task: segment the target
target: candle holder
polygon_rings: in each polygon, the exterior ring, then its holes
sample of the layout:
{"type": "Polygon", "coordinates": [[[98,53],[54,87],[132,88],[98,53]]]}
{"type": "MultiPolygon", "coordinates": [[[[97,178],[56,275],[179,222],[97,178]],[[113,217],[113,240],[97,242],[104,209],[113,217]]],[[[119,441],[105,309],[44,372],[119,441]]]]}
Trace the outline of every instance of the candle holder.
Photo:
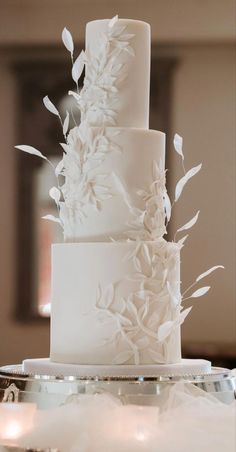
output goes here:
{"type": "Polygon", "coordinates": [[[22,365],[14,365],[10,366],[5,366],[0,368],[0,402],[14,401],[35,403],[41,409],[45,409],[55,407],[69,402],[81,394],[86,394],[109,393],[119,398],[124,405],[130,404],[162,406],[162,396],[165,389],[178,382],[182,382],[187,385],[194,385],[216,397],[225,403],[229,403],[235,399],[236,383],[235,375],[230,370],[221,368],[212,368],[211,373],[202,375],[162,376],[153,376],[145,377],[141,375],[137,376],[123,376],[117,377],[107,376],[83,377],[54,375],[56,376],[27,374],[22,371],[22,365]]]}

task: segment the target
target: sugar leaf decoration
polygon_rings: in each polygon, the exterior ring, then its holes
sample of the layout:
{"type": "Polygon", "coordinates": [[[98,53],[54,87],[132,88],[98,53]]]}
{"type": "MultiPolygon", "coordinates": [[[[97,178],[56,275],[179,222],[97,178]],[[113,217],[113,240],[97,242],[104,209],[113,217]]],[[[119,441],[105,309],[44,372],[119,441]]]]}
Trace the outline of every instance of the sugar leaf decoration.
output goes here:
{"type": "Polygon", "coordinates": [[[65,136],[67,134],[69,126],[69,113],[67,110],[66,115],[63,125],[63,135],[65,136]]]}
{"type": "Polygon", "coordinates": [[[179,324],[179,325],[183,324],[183,323],[185,319],[192,309],[192,305],[191,307],[189,307],[185,309],[180,313],[179,324]]]}
{"type": "Polygon", "coordinates": [[[61,220],[58,218],[50,214],[48,215],[46,215],[41,218],[44,219],[57,223],[61,224],[61,220]]]}
{"type": "Polygon", "coordinates": [[[110,29],[111,28],[117,23],[118,19],[118,15],[115,16],[111,19],[110,20],[108,25],[110,29]]]}
{"type": "Polygon", "coordinates": [[[200,297],[204,295],[209,291],[210,287],[211,286],[206,286],[201,288],[200,288],[194,292],[192,294],[189,298],[196,298],[200,297]]]}
{"type": "Polygon", "coordinates": [[[224,269],[224,266],[222,265],[216,265],[218,266],[214,266],[198,276],[196,279],[196,283],[197,282],[199,281],[213,272],[217,269],[221,268],[224,269]]]}
{"type": "Polygon", "coordinates": [[[188,237],[188,234],[186,235],[180,239],[177,243],[177,244],[180,248],[180,250],[183,246],[185,242],[188,237]]]}
{"type": "Polygon", "coordinates": [[[166,216],[167,222],[169,222],[171,217],[171,204],[169,196],[168,196],[167,192],[164,192],[163,196],[164,198],[164,204],[166,216]]]}
{"type": "Polygon", "coordinates": [[[56,187],[52,187],[49,191],[49,193],[50,197],[54,200],[57,205],[59,204],[59,199],[60,201],[61,194],[58,188],[56,187]]]}
{"type": "Polygon", "coordinates": [[[184,160],[183,150],[182,149],[183,143],[183,139],[180,135],[176,133],[174,136],[174,140],[173,142],[175,151],[182,157],[182,160],[184,160]]]}
{"type": "Polygon", "coordinates": [[[85,63],[85,51],[84,53],[83,49],[75,61],[72,67],[72,77],[76,84],[78,81],[83,71],[85,63]]]}
{"type": "Polygon", "coordinates": [[[158,329],[158,333],[157,337],[160,342],[164,341],[170,334],[172,330],[174,325],[174,321],[167,321],[160,325],[160,327],[158,329]]]}
{"type": "Polygon", "coordinates": [[[197,222],[200,211],[198,211],[194,217],[188,222],[178,229],[177,232],[180,232],[184,230],[187,230],[194,226],[196,223],[197,222]]]}
{"type": "Polygon", "coordinates": [[[199,165],[190,169],[178,182],[176,186],[175,193],[175,202],[178,200],[182,192],[184,187],[188,181],[188,180],[194,176],[201,170],[202,164],[199,164],[199,165]]]}
{"type": "Polygon", "coordinates": [[[48,160],[42,153],[35,148],[31,146],[27,145],[16,145],[15,148],[32,155],[34,155],[43,159],[48,160]]]}
{"type": "Polygon", "coordinates": [[[64,159],[60,160],[55,169],[55,173],[56,177],[58,177],[62,170],[64,166],[64,164],[63,160],[64,159]]]}
{"type": "Polygon", "coordinates": [[[43,98],[43,102],[45,106],[48,110],[49,111],[55,115],[60,117],[60,116],[59,112],[51,101],[48,96],[46,96],[43,98]]]}
{"type": "Polygon", "coordinates": [[[73,39],[71,34],[69,30],[65,27],[62,32],[62,40],[66,48],[71,54],[71,56],[73,55],[74,47],[73,39]]]}

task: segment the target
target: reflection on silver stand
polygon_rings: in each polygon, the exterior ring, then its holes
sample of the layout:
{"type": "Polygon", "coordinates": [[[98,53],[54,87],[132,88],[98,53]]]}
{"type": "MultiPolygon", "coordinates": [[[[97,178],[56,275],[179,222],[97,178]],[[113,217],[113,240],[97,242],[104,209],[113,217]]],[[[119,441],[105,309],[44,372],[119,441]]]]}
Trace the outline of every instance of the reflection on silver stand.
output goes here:
{"type": "Polygon", "coordinates": [[[228,403],[234,400],[236,388],[236,378],[230,370],[221,368],[212,368],[212,373],[201,375],[161,376],[145,377],[142,376],[124,377],[91,377],[30,375],[23,372],[21,365],[13,365],[11,366],[5,366],[0,368],[0,402],[27,402],[36,403],[39,409],[45,409],[62,405],[69,402],[79,395],[84,394],[110,393],[115,396],[120,398],[123,404],[128,404],[151,405],[161,406],[162,400],[162,396],[165,390],[175,383],[182,382],[187,385],[193,385],[216,397],[223,402],[228,403]]]}
{"type": "MultiPolygon", "coordinates": [[[[109,393],[120,398],[123,404],[132,404],[157,406],[161,407],[164,393],[176,383],[181,382],[187,385],[193,385],[216,397],[224,403],[229,403],[234,400],[236,392],[236,379],[234,374],[230,370],[221,368],[212,368],[212,373],[201,375],[163,376],[144,377],[142,376],[124,377],[90,377],[31,375],[24,373],[21,365],[13,365],[0,368],[0,402],[21,402],[36,403],[39,409],[45,409],[62,405],[70,402],[79,395],[88,394],[109,393]]],[[[22,448],[11,446],[0,447],[0,450],[4,452],[61,452],[57,449],[50,448],[42,449],[22,448]]]]}

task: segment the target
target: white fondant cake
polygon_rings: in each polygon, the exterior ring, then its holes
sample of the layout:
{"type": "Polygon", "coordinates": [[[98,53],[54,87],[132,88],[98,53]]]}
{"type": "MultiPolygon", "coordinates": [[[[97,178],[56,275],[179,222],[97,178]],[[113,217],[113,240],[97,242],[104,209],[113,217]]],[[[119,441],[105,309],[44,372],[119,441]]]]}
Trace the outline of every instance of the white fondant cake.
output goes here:
{"type": "Polygon", "coordinates": [[[179,363],[181,359],[180,326],[190,309],[182,311],[180,288],[180,245],[167,242],[162,238],[166,231],[166,219],[168,207],[168,198],[165,185],[165,134],[148,129],[150,64],[150,26],[144,23],[122,19],[117,21],[106,20],[89,22],[86,31],[85,80],[81,92],[74,95],[81,112],[81,124],[70,131],[64,146],[63,169],[64,183],[61,189],[63,200],[59,204],[66,242],[81,242],[54,245],[52,251],[52,297],[50,357],[52,361],[82,365],[126,365],[179,363]]]}
{"type": "MultiPolygon", "coordinates": [[[[52,187],[50,194],[57,204],[59,217],[45,217],[59,223],[63,227],[65,243],[52,246],[52,300],[50,361],[26,360],[23,369],[28,372],[44,369],[54,376],[57,372],[93,375],[98,371],[103,375],[167,374],[186,373],[196,374],[210,371],[210,363],[204,360],[186,361],[181,359],[180,327],[192,307],[183,309],[180,285],[180,251],[186,237],[182,237],[177,243],[164,241],[166,226],[171,216],[171,204],[165,187],[165,134],[149,129],[150,41],[150,28],[148,24],[137,21],[115,18],[108,20],[99,20],[88,23],[86,30],[86,51],[73,61],[73,40],[67,29],[63,30],[63,41],[72,58],[72,77],[76,84],[76,91],[70,92],[81,114],[81,123],[69,131],[69,112],[63,122],[58,111],[46,95],[44,102],[47,109],[61,119],[65,140],[63,157],[55,170],[58,181],[58,188],[52,187]],[[83,86],[80,90],[78,81],[85,65],[85,78],[83,86]]],[[[176,202],[189,178],[197,174],[202,165],[198,165],[187,172],[176,185],[175,198],[176,202]]],[[[44,158],[40,151],[24,145],[17,148],[44,158]]],[[[175,149],[183,158],[181,137],[175,136],[175,149]]],[[[208,291],[209,287],[202,287],[186,299],[200,296],[208,291]]],[[[193,219],[176,232],[184,231],[196,223],[199,211],[193,219]]],[[[220,266],[214,266],[198,277],[192,286],[220,266]]]]}

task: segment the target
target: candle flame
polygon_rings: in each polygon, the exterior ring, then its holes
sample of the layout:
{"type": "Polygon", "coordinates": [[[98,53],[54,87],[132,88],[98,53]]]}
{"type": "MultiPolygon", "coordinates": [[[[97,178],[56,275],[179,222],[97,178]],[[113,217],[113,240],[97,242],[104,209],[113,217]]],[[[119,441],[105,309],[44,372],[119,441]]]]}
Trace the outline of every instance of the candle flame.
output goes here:
{"type": "Polygon", "coordinates": [[[6,428],[4,435],[5,439],[14,439],[18,438],[21,434],[22,433],[22,429],[20,425],[17,421],[10,421],[6,428]]]}

